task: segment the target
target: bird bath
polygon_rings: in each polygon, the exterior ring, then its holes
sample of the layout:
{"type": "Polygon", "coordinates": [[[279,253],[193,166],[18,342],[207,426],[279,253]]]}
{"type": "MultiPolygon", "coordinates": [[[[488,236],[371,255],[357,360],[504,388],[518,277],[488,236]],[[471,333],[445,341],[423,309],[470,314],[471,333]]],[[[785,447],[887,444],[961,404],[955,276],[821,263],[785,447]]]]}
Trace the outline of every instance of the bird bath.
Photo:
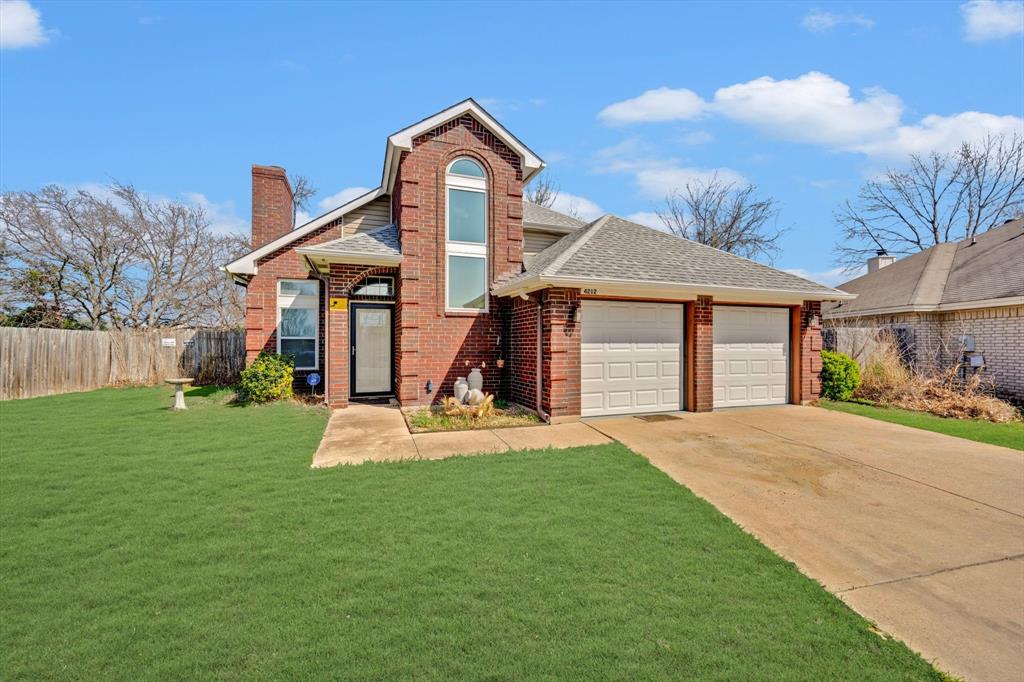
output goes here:
{"type": "Polygon", "coordinates": [[[194,378],[173,378],[171,379],[165,379],[166,383],[170,384],[175,386],[175,401],[172,410],[183,410],[187,409],[184,399],[183,386],[194,382],[194,378]]]}

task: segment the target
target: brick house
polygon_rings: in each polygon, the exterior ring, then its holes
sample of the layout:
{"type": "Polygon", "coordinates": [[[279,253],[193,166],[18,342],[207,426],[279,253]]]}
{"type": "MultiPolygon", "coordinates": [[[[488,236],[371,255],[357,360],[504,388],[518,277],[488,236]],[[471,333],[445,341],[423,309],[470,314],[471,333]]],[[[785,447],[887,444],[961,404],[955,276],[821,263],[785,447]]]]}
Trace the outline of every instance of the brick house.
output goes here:
{"type": "Polygon", "coordinates": [[[839,286],[843,290],[857,295],[856,299],[825,305],[824,316],[829,326],[888,329],[896,332],[912,365],[924,372],[961,365],[964,372],[977,372],[992,380],[997,396],[1024,405],[1024,219],[1016,219],[977,235],[975,239],[941,244],[899,260],[883,253],[868,260],[868,273],[839,286]]]}
{"type": "Polygon", "coordinates": [[[388,137],[380,187],[298,227],[292,225],[290,186],[283,168],[253,166],[252,227],[254,251],[225,266],[236,282],[247,287],[246,349],[250,361],[263,350],[294,355],[298,380],[313,371],[321,374],[327,402],[337,409],[363,397],[393,396],[401,405],[430,404],[451,393],[455,379],[483,366],[485,390],[534,409],[554,421],[583,416],[805,402],[819,395],[820,302],[850,298],[847,294],[742,258],[608,215],[589,223],[523,201],[523,188],[545,167],[541,159],[470,98],[388,137]]]}

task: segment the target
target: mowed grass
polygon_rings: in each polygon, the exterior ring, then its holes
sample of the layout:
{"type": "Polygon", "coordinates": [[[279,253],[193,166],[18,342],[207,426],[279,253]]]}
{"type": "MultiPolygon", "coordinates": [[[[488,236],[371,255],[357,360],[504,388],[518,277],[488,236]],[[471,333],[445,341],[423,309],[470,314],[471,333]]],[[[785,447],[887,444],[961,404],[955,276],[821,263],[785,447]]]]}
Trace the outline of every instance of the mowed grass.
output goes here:
{"type": "Polygon", "coordinates": [[[872,418],[976,441],[1020,450],[1024,450],[1024,422],[994,423],[982,420],[955,419],[895,408],[890,408],[851,402],[841,402],[822,400],[820,404],[824,408],[872,418]]]}
{"type": "Polygon", "coordinates": [[[189,397],[189,412],[169,413],[170,391],[161,388],[107,390],[0,404],[0,571],[0,668],[4,679],[503,679],[913,680],[938,678],[938,673],[902,644],[871,632],[868,623],[700,500],[621,445],[315,470],[308,467],[327,416],[322,411],[290,404],[255,407],[229,407],[223,393],[189,397]]]}

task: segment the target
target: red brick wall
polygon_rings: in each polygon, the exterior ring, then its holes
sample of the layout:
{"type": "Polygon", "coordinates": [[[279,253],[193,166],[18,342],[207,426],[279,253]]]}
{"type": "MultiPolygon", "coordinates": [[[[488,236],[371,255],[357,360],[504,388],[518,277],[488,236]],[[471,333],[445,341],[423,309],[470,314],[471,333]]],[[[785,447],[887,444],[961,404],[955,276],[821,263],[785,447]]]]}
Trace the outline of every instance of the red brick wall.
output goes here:
{"type": "Polygon", "coordinates": [[[548,289],[543,291],[543,408],[554,419],[580,415],[581,409],[580,361],[581,345],[581,325],[573,319],[580,305],[579,290],[571,289],[548,289]]]}
{"type": "Polygon", "coordinates": [[[488,313],[445,313],[445,172],[449,162],[460,155],[477,160],[488,175],[488,281],[522,271],[522,171],[518,156],[468,114],[413,140],[413,150],[402,154],[392,210],[400,229],[403,252],[400,280],[401,303],[398,317],[397,392],[402,404],[426,404],[451,394],[454,380],[484,363],[485,391],[499,392],[502,374],[495,365],[501,350],[499,343],[503,327],[500,301],[490,296],[488,313]],[[428,380],[433,380],[434,392],[428,395],[424,389],[428,380]]]}
{"type": "Polygon", "coordinates": [[[538,306],[534,297],[527,301],[514,297],[507,308],[509,318],[508,333],[510,337],[507,344],[508,352],[506,369],[508,393],[511,400],[532,409],[536,407],[537,399],[536,393],[537,343],[537,322],[538,306]]]}
{"type": "MultiPolygon", "coordinates": [[[[299,246],[327,241],[342,236],[340,221],[335,221],[260,259],[257,263],[257,274],[251,278],[246,290],[246,343],[247,365],[262,351],[276,352],[276,310],[277,280],[282,279],[315,279],[305,268],[301,259],[294,249],[299,246]]],[[[321,313],[320,367],[323,368],[323,341],[324,317],[321,313]]],[[[324,298],[324,287],[321,283],[321,297],[324,298]]]]}
{"type": "Polygon", "coordinates": [[[692,345],[694,356],[693,362],[694,374],[690,384],[695,392],[695,408],[697,412],[704,412],[713,410],[713,302],[712,297],[706,296],[698,296],[696,301],[692,304],[694,308],[694,320],[693,329],[694,339],[692,345]]]}
{"type": "Polygon", "coordinates": [[[821,303],[817,301],[804,301],[800,311],[800,373],[801,381],[800,394],[801,402],[810,402],[819,398],[821,391],[820,373],[822,364],[820,352],[822,348],[821,323],[821,303]]]}
{"type": "Polygon", "coordinates": [[[293,226],[292,191],[284,169],[274,166],[253,165],[251,170],[252,178],[252,247],[257,248],[288,232],[293,226]]]}

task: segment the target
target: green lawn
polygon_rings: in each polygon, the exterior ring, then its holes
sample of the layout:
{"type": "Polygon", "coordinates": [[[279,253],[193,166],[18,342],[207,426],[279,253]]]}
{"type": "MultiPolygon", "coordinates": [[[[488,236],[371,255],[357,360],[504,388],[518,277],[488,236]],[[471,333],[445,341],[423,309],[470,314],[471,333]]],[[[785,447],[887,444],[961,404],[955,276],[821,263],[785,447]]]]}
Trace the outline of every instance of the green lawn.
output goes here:
{"type": "Polygon", "coordinates": [[[822,400],[820,405],[824,408],[868,417],[976,441],[1017,449],[1024,450],[1024,422],[994,423],[982,420],[973,420],[946,418],[924,413],[894,408],[889,408],[850,402],[841,402],[822,400]]]}
{"type": "Polygon", "coordinates": [[[867,622],[699,499],[621,445],[313,470],[308,466],[327,416],[320,410],[287,404],[259,407],[229,407],[222,392],[191,398],[188,413],[169,413],[170,392],[161,388],[106,390],[0,404],[0,667],[4,679],[504,679],[837,679],[882,680],[938,679],[939,674],[902,644],[873,634],[867,622]]]}

